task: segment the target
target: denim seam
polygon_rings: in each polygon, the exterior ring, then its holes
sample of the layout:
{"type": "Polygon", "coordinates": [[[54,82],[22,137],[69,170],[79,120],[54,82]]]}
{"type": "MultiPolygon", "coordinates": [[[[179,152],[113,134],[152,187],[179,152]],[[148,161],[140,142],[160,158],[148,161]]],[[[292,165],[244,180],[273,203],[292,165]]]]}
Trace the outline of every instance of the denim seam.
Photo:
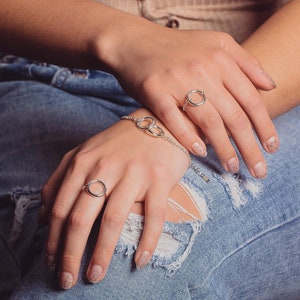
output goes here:
{"type": "Polygon", "coordinates": [[[204,280],[199,286],[200,289],[209,279],[216,270],[228,259],[235,254],[243,249],[248,245],[254,242],[261,237],[267,234],[276,230],[281,227],[293,222],[298,219],[300,218],[300,215],[299,215],[294,218],[293,218],[281,223],[269,228],[266,230],[261,232],[260,234],[256,235],[250,239],[246,242],[240,245],[239,247],[232,251],[226,256],[210,271],[208,275],[204,280]]]}

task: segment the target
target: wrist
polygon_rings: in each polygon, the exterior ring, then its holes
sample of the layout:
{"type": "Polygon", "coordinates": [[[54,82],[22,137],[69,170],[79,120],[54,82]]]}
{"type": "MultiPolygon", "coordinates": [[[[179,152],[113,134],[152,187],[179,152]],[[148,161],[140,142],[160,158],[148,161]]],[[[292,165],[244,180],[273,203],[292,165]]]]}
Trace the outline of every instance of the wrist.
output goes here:
{"type": "MultiPolygon", "coordinates": [[[[178,152],[184,153],[189,163],[189,167],[191,167],[198,176],[204,180],[204,182],[209,183],[210,180],[208,176],[201,171],[200,168],[191,163],[191,159],[189,153],[171,133],[163,124],[152,112],[145,108],[141,108],[127,116],[125,116],[125,119],[129,120],[132,118],[137,119],[141,119],[147,117],[149,117],[155,119],[157,125],[163,130],[165,135],[167,138],[165,141],[161,139],[163,143],[169,142],[167,143],[173,149],[178,148],[178,152]]],[[[145,138],[147,138],[147,139],[152,137],[150,136],[145,138]]],[[[146,136],[146,133],[142,133],[145,134],[146,136]]],[[[133,122],[136,123],[136,121],[133,122]]]]}
{"type": "Polygon", "coordinates": [[[139,113],[135,114],[134,113],[129,115],[121,117],[121,120],[126,120],[131,121],[136,124],[137,129],[138,129],[149,135],[150,137],[159,138],[172,145],[182,152],[185,155],[189,162],[189,167],[191,164],[191,158],[189,153],[188,150],[177,141],[174,136],[171,135],[167,130],[161,123],[160,121],[151,114],[147,114],[142,116],[136,116],[140,114],[139,113]]]}
{"type": "Polygon", "coordinates": [[[143,48],[147,40],[152,43],[153,33],[158,25],[155,24],[143,18],[112,8],[108,8],[109,12],[105,16],[105,20],[102,20],[101,27],[93,36],[91,44],[91,48],[95,57],[100,64],[101,68],[115,75],[121,74],[124,70],[128,75],[128,67],[134,63],[131,58],[135,59],[139,57],[139,53],[141,53],[141,47],[143,48]],[[118,22],[113,22],[110,20],[118,20],[118,22]],[[141,38],[143,42],[143,46],[141,43],[141,38]]]}

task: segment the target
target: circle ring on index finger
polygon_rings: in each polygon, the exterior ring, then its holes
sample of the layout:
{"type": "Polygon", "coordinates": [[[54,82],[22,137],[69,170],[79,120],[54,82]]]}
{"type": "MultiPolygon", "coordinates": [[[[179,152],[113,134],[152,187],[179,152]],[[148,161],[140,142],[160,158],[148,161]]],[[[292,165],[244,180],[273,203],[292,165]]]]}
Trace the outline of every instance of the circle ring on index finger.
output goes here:
{"type": "Polygon", "coordinates": [[[82,187],[82,191],[85,191],[90,195],[94,197],[101,197],[106,195],[107,187],[106,189],[106,185],[100,180],[98,179],[95,179],[91,180],[82,187]],[[96,189],[95,186],[95,185],[97,185],[96,189]],[[94,184],[94,188],[92,187],[94,184]],[[100,187],[100,191],[99,189],[100,187]]]}
{"type": "Polygon", "coordinates": [[[189,91],[186,97],[186,100],[183,106],[183,111],[187,111],[186,110],[187,105],[190,105],[194,107],[203,105],[206,101],[206,96],[204,91],[202,90],[194,89],[190,91],[189,91]],[[193,94],[198,94],[201,98],[199,102],[195,102],[192,97],[193,94]]]}

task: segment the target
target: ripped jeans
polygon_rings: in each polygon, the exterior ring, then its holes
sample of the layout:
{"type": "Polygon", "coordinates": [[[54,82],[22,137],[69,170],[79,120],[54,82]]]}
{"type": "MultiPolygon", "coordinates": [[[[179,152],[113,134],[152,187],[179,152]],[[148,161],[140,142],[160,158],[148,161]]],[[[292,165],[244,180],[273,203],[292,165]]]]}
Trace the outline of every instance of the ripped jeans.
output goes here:
{"type": "Polygon", "coordinates": [[[103,72],[64,69],[49,65],[33,63],[7,56],[0,64],[0,120],[1,124],[0,151],[0,299],[7,299],[12,292],[11,299],[197,299],[300,299],[300,229],[299,146],[300,110],[297,108],[274,120],[281,140],[281,149],[274,155],[265,154],[270,172],[265,180],[253,179],[242,162],[239,174],[229,174],[223,170],[213,150],[208,147],[208,155],[205,159],[193,157],[193,167],[189,168],[179,183],[188,192],[200,216],[194,216],[170,197],[170,207],[183,217],[178,222],[166,221],[158,246],[149,265],[138,271],[133,264],[133,257],[143,226],[143,217],[134,213],[130,215],[125,225],[105,279],[97,284],[88,284],[85,278],[86,267],[97,235],[96,228],[91,234],[82,263],[79,281],[75,287],[69,290],[61,290],[57,283],[57,274],[48,271],[43,260],[43,246],[46,236],[47,228],[36,226],[36,219],[40,203],[40,189],[59,163],[63,154],[88,138],[118,121],[121,116],[128,114],[140,105],[126,95],[114,77],[103,72]]]}

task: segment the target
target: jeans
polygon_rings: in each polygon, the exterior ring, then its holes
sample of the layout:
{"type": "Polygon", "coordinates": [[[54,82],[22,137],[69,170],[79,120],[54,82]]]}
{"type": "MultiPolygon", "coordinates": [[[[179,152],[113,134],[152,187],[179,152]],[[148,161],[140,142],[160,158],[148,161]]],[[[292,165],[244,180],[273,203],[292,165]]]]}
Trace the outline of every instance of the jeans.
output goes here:
{"type": "Polygon", "coordinates": [[[43,260],[43,246],[48,228],[36,226],[36,218],[40,204],[40,189],[54,170],[65,152],[119,120],[120,116],[128,114],[140,105],[127,96],[113,76],[103,72],[87,70],[71,70],[49,65],[29,62],[21,58],[5,57],[0,65],[0,120],[1,124],[0,147],[0,244],[1,257],[0,270],[0,291],[2,298],[21,299],[209,299],[300,299],[300,222],[299,145],[300,111],[298,107],[274,120],[281,140],[281,149],[275,154],[265,154],[269,168],[268,177],[262,180],[252,179],[242,161],[239,174],[229,174],[223,170],[213,150],[208,145],[208,157],[202,158],[192,157],[193,163],[181,180],[181,185],[187,189],[197,204],[201,218],[177,223],[166,221],[158,246],[150,263],[140,271],[133,265],[133,256],[143,224],[143,217],[131,213],[125,225],[105,279],[97,284],[89,284],[85,278],[86,267],[97,236],[97,225],[91,235],[85,252],[77,285],[69,290],[61,290],[58,286],[56,273],[48,271],[43,260]],[[201,177],[202,172],[209,178],[209,183],[201,177]]]}

